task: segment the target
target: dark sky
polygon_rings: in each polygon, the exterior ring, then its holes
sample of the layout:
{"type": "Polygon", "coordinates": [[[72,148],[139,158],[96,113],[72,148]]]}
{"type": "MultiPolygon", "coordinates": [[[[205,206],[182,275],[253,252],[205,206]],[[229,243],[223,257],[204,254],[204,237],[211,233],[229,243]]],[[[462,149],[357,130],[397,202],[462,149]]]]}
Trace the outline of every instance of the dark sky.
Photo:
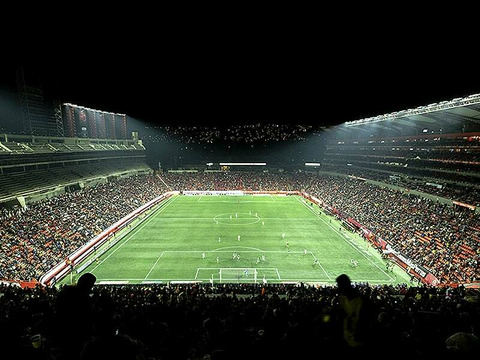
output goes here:
{"type": "Polygon", "coordinates": [[[49,96],[79,105],[112,112],[125,113],[134,118],[158,124],[223,124],[260,122],[329,125],[419,106],[480,92],[480,73],[474,57],[445,47],[438,49],[433,43],[425,47],[421,39],[402,39],[382,38],[380,31],[374,40],[370,34],[352,32],[331,39],[328,34],[308,36],[300,31],[276,33],[267,31],[257,34],[219,36],[220,29],[212,36],[191,34],[175,39],[159,38],[154,41],[137,41],[129,34],[128,43],[123,43],[117,38],[114,43],[106,42],[106,47],[74,41],[50,50],[27,46],[10,61],[4,63],[0,71],[0,85],[14,84],[14,68],[23,64],[29,81],[35,82],[39,79],[49,96]]]}

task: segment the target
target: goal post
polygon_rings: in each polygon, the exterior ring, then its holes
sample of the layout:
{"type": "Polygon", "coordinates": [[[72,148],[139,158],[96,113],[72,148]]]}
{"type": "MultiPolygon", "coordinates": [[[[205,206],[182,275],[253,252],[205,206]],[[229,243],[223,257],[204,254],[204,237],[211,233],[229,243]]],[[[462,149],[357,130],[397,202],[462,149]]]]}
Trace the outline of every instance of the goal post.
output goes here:
{"type": "Polygon", "coordinates": [[[257,283],[258,272],[256,268],[219,268],[219,281],[221,282],[242,281],[242,282],[251,280],[255,283],[257,283]]]}
{"type": "Polygon", "coordinates": [[[261,268],[239,267],[234,268],[197,268],[195,279],[197,281],[207,281],[211,283],[215,282],[224,283],[256,283],[270,281],[277,281],[281,280],[280,275],[277,268],[261,268]]]}

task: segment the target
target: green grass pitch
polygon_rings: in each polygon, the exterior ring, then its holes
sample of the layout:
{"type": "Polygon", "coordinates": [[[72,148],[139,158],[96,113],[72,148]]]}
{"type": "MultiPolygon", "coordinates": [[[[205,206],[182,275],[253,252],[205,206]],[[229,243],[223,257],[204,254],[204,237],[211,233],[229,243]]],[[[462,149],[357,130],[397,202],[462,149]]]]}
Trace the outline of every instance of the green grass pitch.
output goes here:
{"type": "MultiPolygon", "coordinates": [[[[98,283],[156,283],[201,281],[206,282],[299,282],[323,284],[334,284],[337,275],[347,273],[353,281],[375,284],[389,284],[406,282],[407,276],[397,268],[394,272],[386,271],[384,260],[357,235],[340,228],[339,223],[299,196],[179,196],[171,198],[159,206],[142,222],[132,229],[115,246],[84,270],[96,275],[98,283]],[[359,264],[353,267],[352,258],[359,264]]],[[[63,281],[68,283],[68,277],[63,281]]]]}

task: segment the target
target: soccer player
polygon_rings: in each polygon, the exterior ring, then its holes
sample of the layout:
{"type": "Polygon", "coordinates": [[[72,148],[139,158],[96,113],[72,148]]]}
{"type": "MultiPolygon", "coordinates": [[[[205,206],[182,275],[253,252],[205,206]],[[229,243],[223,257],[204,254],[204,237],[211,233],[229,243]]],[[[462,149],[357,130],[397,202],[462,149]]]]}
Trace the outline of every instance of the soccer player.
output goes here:
{"type": "Polygon", "coordinates": [[[202,259],[205,259],[206,257],[205,253],[203,251],[202,253],[202,259]]]}
{"type": "Polygon", "coordinates": [[[266,259],[264,254],[263,253],[261,258],[263,259],[261,260],[265,262],[266,259]]]}
{"type": "Polygon", "coordinates": [[[218,243],[220,243],[221,242],[221,238],[219,236],[218,238],[218,243]]]}
{"type": "Polygon", "coordinates": [[[352,267],[356,267],[358,266],[358,262],[354,259],[352,259],[350,260],[351,264],[352,267]]]}
{"type": "Polygon", "coordinates": [[[313,264],[313,266],[318,265],[319,265],[319,262],[317,258],[315,258],[313,264]]]}
{"type": "Polygon", "coordinates": [[[239,241],[241,240],[241,236],[239,234],[237,237],[238,242],[239,241]]]}
{"type": "Polygon", "coordinates": [[[304,255],[307,255],[307,249],[304,249],[304,255]]]}
{"type": "Polygon", "coordinates": [[[282,233],[282,239],[286,238],[285,237],[285,233],[282,233]]]}
{"type": "Polygon", "coordinates": [[[216,257],[216,262],[219,263],[219,256],[216,257]]]}

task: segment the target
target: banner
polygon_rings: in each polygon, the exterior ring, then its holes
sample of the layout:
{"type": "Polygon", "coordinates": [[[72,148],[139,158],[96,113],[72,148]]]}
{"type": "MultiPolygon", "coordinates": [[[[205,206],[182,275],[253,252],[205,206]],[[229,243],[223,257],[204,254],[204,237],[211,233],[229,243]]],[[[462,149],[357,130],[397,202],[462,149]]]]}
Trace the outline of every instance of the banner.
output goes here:
{"type": "Polygon", "coordinates": [[[389,244],[388,246],[387,244],[385,253],[391,254],[397,259],[403,263],[406,267],[411,269],[415,271],[420,277],[425,278],[428,274],[426,269],[415,263],[411,259],[406,257],[402,254],[393,249],[389,244]]]}

